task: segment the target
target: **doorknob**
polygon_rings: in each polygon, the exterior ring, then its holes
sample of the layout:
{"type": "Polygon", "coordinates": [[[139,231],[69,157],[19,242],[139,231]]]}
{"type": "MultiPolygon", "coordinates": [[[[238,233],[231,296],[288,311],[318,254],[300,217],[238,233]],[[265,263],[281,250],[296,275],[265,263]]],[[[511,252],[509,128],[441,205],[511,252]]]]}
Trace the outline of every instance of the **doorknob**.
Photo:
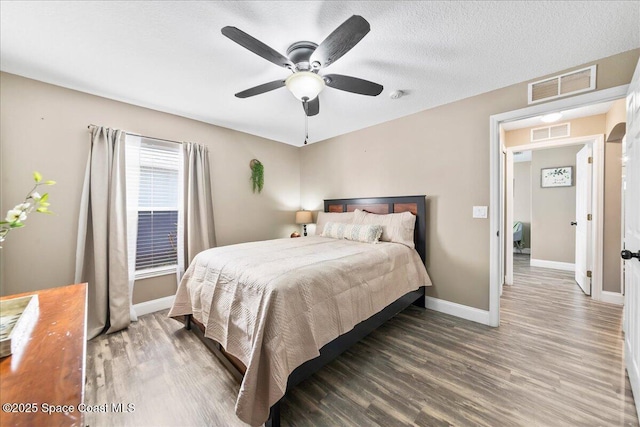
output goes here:
{"type": "Polygon", "coordinates": [[[621,257],[626,260],[631,260],[629,259],[635,258],[639,260],[640,262],[640,251],[634,253],[628,250],[625,250],[621,251],[621,257]]]}
{"type": "Polygon", "coordinates": [[[572,221],[570,224],[572,226],[577,226],[577,222],[572,221]]]}

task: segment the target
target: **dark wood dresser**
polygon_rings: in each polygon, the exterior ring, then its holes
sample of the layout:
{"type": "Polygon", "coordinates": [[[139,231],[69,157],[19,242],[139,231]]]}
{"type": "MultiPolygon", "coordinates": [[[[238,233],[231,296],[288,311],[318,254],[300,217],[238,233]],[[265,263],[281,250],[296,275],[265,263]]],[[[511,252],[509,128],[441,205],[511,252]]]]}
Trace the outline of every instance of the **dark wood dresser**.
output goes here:
{"type": "Polygon", "coordinates": [[[36,294],[39,300],[38,317],[29,337],[19,349],[10,356],[0,359],[0,426],[82,426],[84,417],[81,411],[84,396],[86,339],[87,284],[77,284],[67,286],[3,297],[2,300],[36,294]]]}

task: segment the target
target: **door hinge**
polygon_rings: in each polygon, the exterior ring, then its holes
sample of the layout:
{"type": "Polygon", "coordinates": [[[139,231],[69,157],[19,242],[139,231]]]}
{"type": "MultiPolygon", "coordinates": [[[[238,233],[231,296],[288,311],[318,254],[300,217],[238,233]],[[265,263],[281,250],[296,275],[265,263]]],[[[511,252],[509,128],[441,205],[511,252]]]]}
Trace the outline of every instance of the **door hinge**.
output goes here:
{"type": "Polygon", "coordinates": [[[592,272],[591,270],[587,270],[586,274],[588,278],[591,278],[592,276],[592,272]]]}
{"type": "Polygon", "coordinates": [[[590,221],[592,220],[592,214],[588,214],[587,216],[587,220],[590,221]]]}
{"type": "Polygon", "coordinates": [[[591,164],[593,163],[593,157],[589,156],[591,157],[588,157],[588,163],[591,164]]]}

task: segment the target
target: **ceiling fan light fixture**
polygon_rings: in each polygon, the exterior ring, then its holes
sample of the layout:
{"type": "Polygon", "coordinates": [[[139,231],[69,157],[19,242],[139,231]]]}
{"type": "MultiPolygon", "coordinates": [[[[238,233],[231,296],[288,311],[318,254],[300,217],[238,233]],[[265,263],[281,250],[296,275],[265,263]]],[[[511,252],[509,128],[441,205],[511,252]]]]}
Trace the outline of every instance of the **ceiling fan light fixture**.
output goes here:
{"type": "Polygon", "coordinates": [[[541,121],[545,123],[552,123],[558,121],[562,117],[562,113],[558,112],[554,113],[552,113],[545,115],[541,116],[541,121]]]}
{"type": "Polygon", "coordinates": [[[299,101],[309,101],[315,99],[325,86],[324,80],[316,74],[312,72],[303,71],[301,72],[296,72],[288,77],[285,82],[287,88],[299,101]]]}

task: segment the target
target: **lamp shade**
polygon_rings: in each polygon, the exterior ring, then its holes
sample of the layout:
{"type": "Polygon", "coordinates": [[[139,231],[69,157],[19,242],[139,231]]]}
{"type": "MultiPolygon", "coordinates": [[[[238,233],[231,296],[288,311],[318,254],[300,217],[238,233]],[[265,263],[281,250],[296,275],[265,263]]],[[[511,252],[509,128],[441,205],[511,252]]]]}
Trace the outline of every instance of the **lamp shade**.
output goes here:
{"type": "Polygon", "coordinates": [[[307,211],[303,210],[301,211],[297,211],[296,214],[296,224],[308,224],[313,223],[312,211],[307,211]]]}
{"type": "Polygon", "coordinates": [[[315,73],[303,71],[304,72],[296,72],[288,77],[285,82],[287,88],[296,98],[302,101],[306,100],[309,101],[315,99],[325,86],[325,83],[323,79],[315,73]]]}

